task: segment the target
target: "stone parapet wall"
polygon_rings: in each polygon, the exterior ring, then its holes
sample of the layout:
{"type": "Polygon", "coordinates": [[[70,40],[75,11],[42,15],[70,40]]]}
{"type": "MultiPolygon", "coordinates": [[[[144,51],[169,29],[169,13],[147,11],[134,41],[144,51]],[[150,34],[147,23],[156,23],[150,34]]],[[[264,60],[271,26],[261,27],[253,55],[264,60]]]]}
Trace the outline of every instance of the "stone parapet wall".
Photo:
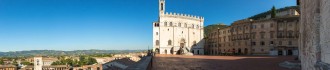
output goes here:
{"type": "Polygon", "coordinates": [[[200,20],[204,21],[204,17],[192,15],[187,14],[175,13],[170,12],[170,13],[167,12],[162,15],[160,16],[173,17],[177,17],[185,19],[189,19],[193,20],[202,21],[200,20]]]}

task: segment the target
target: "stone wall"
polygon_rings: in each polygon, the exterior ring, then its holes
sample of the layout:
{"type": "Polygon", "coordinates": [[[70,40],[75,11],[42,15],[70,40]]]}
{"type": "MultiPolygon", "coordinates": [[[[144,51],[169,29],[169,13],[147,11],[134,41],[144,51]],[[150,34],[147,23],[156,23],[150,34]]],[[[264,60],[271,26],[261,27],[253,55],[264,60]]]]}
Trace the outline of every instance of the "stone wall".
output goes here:
{"type": "Polygon", "coordinates": [[[300,2],[301,14],[300,23],[301,21],[300,30],[300,37],[299,41],[300,45],[299,49],[301,62],[302,66],[302,70],[329,70],[330,56],[330,43],[330,24],[327,22],[330,22],[330,10],[329,12],[330,6],[330,1],[328,0],[301,0],[300,2]]]}

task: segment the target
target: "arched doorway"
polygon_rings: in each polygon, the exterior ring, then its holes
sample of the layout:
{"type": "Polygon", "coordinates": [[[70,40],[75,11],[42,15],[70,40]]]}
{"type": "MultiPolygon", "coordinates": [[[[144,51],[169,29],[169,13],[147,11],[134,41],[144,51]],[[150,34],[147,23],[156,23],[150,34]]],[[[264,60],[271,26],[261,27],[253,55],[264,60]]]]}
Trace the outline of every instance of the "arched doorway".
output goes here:
{"type": "Polygon", "coordinates": [[[165,54],[167,54],[167,50],[165,49],[164,53],[165,51],[165,54]]]}
{"type": "Polygon", "coordinates": [[[233,55],[234,54],[235,54],[236,51],[234,47],[232,50],[233,55]]]}
{"type": "Polygon", "coordinates": [[[156,48],[155,51],[156,54],[159,54],[160,50],[159,52],[159,48],[156,48]]]}
{"type": "MultiPolygon", "coordinates": [[[[184,54],[185,41],[185,39],[183,37],[180,41],[180,47],[177,53],[175,53],[179,55],[184,54]]],[[[189,52],[189,51],[188,50],[188,52],[189,52]]]]}
{"type": "Polygon", "coordinates": [[[241,48],[238,49],[238,54],[241,54],[241,48]]]}
{"type": "Polygon", "coordinates": [[[172,47],[170,51],[171,54],[174,54],[174,47],[172,47]]]}
{"type": "Polygon", "coordinates": [[[293,54],[293,51],[291,49],[287,51],[289,52],[286,54],[291,55],[293,54]]]}
{"type": "Polygon", "coordinates": [[[197,50],[197,54],[199,54],[199,50],[197,50]]]}
{"type": "Polygon", "coordinates": [[[248,49],[246,47],[244,50],[244,54],[248,54],[248,49]]]}

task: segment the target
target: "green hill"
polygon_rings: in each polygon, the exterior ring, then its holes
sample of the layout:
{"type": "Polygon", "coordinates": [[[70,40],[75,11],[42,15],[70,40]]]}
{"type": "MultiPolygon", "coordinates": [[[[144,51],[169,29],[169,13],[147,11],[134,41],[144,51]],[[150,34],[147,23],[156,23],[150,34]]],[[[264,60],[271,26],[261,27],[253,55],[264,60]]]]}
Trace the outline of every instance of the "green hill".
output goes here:
{"type": "Polygon", "coordinates": [[[204,36],[207,37],[208,33],[212,32],[210,31],[214,29],[219,29],[217,28],[222,29],[227,27],[228,26],[222,23],[219,24],[215,24],[209,25],[205,27],[204,28],[204,36]]]}

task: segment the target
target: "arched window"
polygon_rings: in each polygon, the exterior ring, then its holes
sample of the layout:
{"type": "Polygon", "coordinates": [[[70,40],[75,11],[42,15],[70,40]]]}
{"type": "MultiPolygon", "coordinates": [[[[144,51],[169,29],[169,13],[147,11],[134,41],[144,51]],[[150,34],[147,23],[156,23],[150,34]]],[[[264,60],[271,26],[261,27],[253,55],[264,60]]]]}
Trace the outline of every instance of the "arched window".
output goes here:
{"type": "Polygon", "coordinates": [[[168,45],[173,45],[171,43],[173,42],[170,40],[168,40],[168,45]]]}
{"type": "Polygon", "coordinates": [[[159,40],[156,40],[156,44],[158,47],[159,43],[159,40]]]}
{"type": "Polygon", "coordinates": [[[179,22],[178,27],[181,27],[181,23],[180,24],[179,22]]]}
{"type": "Polygon", "coordinates": [[[187,27],[187,23],[185,23],[184,27],[187,27]]]}
{"type": "Polygon", "coordinates": [[[196,27],[198,30],[199,26],[199,25],[197,25],[196,27]]]}
{"type": "Polygon", "coordinates": [[[193,23],[191,27],[194,28],[194,24],[193,23]]]}
{"type": "Polygon", "coordinates": [[[164,26],[167,26],[167,22],[164,22],[164,26]]]}
{"type": "Polygon", "coordinates": [[[172,26],[173,26],[173,23],[171,21],[169,25],[172,26]]]}
{"type": "Polygon", "coordinates": [[[155,23],[154,27],[155,25],[155,27],[159,27],[159,23],[155,23]]]}

